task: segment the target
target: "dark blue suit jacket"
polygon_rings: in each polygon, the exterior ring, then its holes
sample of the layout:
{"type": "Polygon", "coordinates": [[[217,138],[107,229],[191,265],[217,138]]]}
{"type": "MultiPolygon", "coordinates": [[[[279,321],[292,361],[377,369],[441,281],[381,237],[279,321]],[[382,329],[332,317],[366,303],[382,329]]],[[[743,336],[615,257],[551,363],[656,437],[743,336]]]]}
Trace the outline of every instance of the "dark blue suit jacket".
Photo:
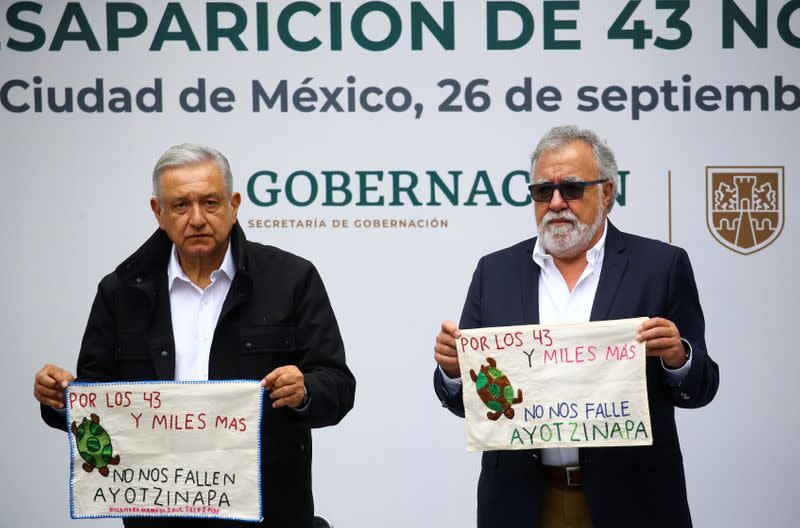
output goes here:
{"type": "MultiPolygon", "coordinates": [[[[658,241],[622,233],[609,223],[602,270],[591,313],[591,321],[644,316],[659,316],[673,321],[692,348],[691,368],[680,386],[670,387],[658,358],[647,357],[647,381],[653,440],[652,447],[583,448],[579,450],[585,490],[594,526],[598,528],[650,527],[679,528],[692,527],[687,500],[682,459],[674,416],[674,407],[693,408],[704,406],[713,399],[718,387],[718,366],[708,355],[704,338],[704,320],[689,258],[684,250],[658,241]]],[[[539,323],[538,302],[539,268],[532,259],[534,238],[480,259],[471,283],[460,321],[460,329],[539,323]]],[[[537,527],[539,521],[542,483],[539,450],[485,451],[478,487],[478,527],[483,528],[515,526],[537,527]]],[[[451,399],[444,390],[438,368],[434,377],[434,388],[443,405],[459,416],[464,417],[462,394],[451,399]]]]}

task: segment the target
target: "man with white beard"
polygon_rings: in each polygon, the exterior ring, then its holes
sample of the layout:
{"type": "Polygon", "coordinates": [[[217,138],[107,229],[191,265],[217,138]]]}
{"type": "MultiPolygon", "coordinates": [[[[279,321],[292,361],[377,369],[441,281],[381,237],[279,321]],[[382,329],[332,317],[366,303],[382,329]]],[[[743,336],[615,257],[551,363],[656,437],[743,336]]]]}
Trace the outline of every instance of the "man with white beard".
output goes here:
{"type": "Polygon", "coordinates": [[[637,341],[647,343],[647,388],[654,445],[645,447],[577,448],[484,452],[478,488],[478,528],[517,526],[545,528],[637,527],[691,528],[682,459],[674,417],[674,407],[697,408],[712,401],[718,386],[718,366],[706,353],[703,313],[687,252],[665,243],[620,232],[606,218],[620,189],[615,154],[595,132],[564,125],[548,131],[533,152],[530,184],[539,236],[479,259],[458,326],[445,320],[436,339],[434,387],[442,405],[458,416],[465,416],[456,346],[459,329],[529,324],[573,323],[650,316],[638,329],[637,341]]]}

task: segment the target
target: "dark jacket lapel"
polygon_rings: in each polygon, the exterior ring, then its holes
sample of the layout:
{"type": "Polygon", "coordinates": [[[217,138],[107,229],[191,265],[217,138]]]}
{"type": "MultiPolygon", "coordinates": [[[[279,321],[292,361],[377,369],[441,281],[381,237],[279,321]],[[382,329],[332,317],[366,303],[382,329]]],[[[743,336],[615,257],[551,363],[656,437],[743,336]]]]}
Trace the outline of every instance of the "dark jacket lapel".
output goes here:
{"type": "Polygon", "coordinates": [[[220,322],[224,320],[231,311],[248,300],[252,291],[252,279],[247,269],[246,240],[245,236],[237,221],[232,228],[230,241],[233,259],[236,265],[237,271],[228,293],[224,301],[217,326],[220,327],[220,322]]]}
{"type": "Polygon", "coordinates": [[[159,380],[175,380],[175,350],[167,276],[165,266],[164,272],[155,279],[155,308],[152,314],[152,321],[148,339],[149,343],[151,356],[159,380]]]}
{"type": "Polygon", "coordinates": [[[129,257],[117,267],[116,272],[126,286],[138,290],[146,297],[150,313],[151,326],[148,332],[148,344],[152,361],[158,380],[173,380],[175,375],[175,349],[172,328],[168,286],[167,281],[167,268],[173,243],[163,230],[157,229],[149,239],[129,257]]]}
{"type": "Polygon", "coordinates": [[[622,234],[608,221],[603,265],[590,317],[590,321],[598,321],[607,319],[628,265],[628,259],[624,253],[626,249],[622,234]]]}
{"type": "Polygon", "coordinates": [[[523,312],[523,319],[522,324],[539,324],[538,282],[539,280],[540,267],[533,261],[532,254],[537,238],[532,238],[530,244],[526,244],[522,246],[522,254],[518,262],[520,263],[521,289],[523,312]]]}

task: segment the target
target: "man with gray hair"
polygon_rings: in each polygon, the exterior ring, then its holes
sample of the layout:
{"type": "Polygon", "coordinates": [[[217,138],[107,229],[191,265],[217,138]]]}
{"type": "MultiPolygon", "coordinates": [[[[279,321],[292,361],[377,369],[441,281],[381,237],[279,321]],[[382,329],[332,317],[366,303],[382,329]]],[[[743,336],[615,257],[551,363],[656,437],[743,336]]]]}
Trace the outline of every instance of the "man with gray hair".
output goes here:
{"type": "Polygon", "coordinates": [[[471,282],[459,325],[444,320],[435,343],[434,390],[445,408],[463,418],[464,410],[456,345],[460,329],[529,324],[573,323],[650,316],[638,329],[637,340],[647,344],[647,385],[653,445],[645,447],[579,448],[484,452],[478,488],[478,527],[522,526],[543,528],[632,527],[691,528],[682,461],[674,415],[674,407],[697,408],[711,402],[718,388],[718,367],[706,352],[703,316],[690,262],[684,250],[661,242],[620,232],[607,219],[620,188],[614,152],[594,132],[564,125],[548,131],[533,152],[530,187],[539,236],[481,258],[471,282]]]}
{"type": "MultiPolygon", "coordinates": [[[[313,516],[311,485],[311,428],[337,424],[354,405],[355,380],[347,365],[339,329],[319,273],[309,261],[273,247],[247,241],[236,219],[241,196],[233,191],[231,171],[227,159],[215,150],[195,144],[172,146],[158,161],[153,172],[153,196],[149,203],[160,228],[138,249],[100,282],[83,339],[77,366],[77,380],[86,381],[261,379],[273,403],[264,406],[261,435],[263,526],[311,528],[313,516]]],[[[65,430],[64,391],[73,374],[55,365],[45,365],[35,376],[34,395],[41,404],[42,417],[48,425],[65,430]]],[[[170,527],[209,526],[208,521],[193,519],[155,519],[142,517],[124,519],[125,526],[170,527]]],[[[249,523],[213,521],[214,526],[253,526],[249,523]]]]}

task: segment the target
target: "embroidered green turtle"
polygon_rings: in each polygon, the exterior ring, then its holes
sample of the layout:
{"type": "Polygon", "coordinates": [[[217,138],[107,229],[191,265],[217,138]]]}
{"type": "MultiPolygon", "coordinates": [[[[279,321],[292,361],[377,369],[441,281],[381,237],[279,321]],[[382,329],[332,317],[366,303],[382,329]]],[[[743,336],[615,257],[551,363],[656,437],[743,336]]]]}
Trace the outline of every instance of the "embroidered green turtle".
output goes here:
{"type": "Polygon", "coordinates": [[[496,361],[490,357],[486,357],[488,366],[482,364],[477,374],[470,368],[470,377],[476,384],[476,389],[480,398],[491,411],[487,413],[487,417],[495,422],[502,414],[510,419],[514,417],[514,411],[512,405],[522,402],[522,392],[519,388],[515,399],[514,390],[506,376],[497,368],[496,361]]]}
{"type": "Polygon", "coordinates": [[[100,474],[105,477],[109,475],[108,465],[117,465],[120,461],[119,455],[112,456],[113,450],[109,434],[100,424],[100,418],[92,412],[90,421],[85,416],[79,426],[73,421],[71,427],[79,454],[86,461],[82,466],[86,472],[92,472],[96,467],[100,474]]]}

